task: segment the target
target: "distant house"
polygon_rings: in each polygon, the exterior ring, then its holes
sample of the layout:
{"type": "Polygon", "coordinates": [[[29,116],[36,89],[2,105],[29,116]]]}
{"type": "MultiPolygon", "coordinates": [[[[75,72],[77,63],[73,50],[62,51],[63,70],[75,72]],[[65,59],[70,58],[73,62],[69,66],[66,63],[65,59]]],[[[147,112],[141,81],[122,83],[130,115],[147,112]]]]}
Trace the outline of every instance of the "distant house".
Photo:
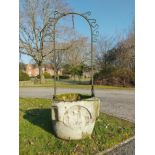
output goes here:
{"type": "Polygon", "coordinates": [[[83,72],[83,77],[86,78],[90,78],[91,76],[91,72],[87,71],[83,72]]]}
{"type": "Polygon", "coordinates": [[[52,65],[48,64],[46,64],[45,66],[44,64],[43,71],[48,73],[53,76],[54,74],[54,67],[52,65]]]}
{"type": "Polygon", "coordinates": [[[26,71],[25,71],[29,76],[30,77],[34,77],[38,75],[39,74],[39,70],[37,66],[36,68],[36,65],[32,64],[27,64],[26,67],[26,71]]]}
{"type": "MultiPolygon", "coordinates": [[[[35,76],[39,75],[39,69],[37,65],[33,64],[27,64],[26,67],[26,71],[25,71],[29,76],[30,77],[37,77],[35,76]]],[[[42,69],[44,71],[42,72],[46,72],[49,73],[52,77],[54,74],[54,70],[53,66],[49,64],[45,64],[42,69]]],[[[60,69],[58,72],[59,75],[62,75],[63,69],[60,69]]]]}

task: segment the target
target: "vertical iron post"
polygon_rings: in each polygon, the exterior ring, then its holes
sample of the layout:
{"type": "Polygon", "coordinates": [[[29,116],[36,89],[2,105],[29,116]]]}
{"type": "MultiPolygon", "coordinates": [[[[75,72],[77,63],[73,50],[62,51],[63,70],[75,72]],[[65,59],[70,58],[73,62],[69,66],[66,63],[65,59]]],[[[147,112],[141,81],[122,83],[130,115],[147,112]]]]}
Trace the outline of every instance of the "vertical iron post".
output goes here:
{"type": "Polygon", "coordinates": [[[55,13],[54,16],[54,21],[53,34],[53,44],[54,58],[54,98],[56,95],[56,57],[55,44],[55,25],[56,27],[55,23],[56,25],[55,18],[55,13]]]}
{"type": "Polygon", "coordinates": [[[91,96],[94,97],[95,96],[94,91],[94,78],[93,75],[94,77],[93,66],[93,32],[92,27],[90,27],[91,31],[91,96]]]}

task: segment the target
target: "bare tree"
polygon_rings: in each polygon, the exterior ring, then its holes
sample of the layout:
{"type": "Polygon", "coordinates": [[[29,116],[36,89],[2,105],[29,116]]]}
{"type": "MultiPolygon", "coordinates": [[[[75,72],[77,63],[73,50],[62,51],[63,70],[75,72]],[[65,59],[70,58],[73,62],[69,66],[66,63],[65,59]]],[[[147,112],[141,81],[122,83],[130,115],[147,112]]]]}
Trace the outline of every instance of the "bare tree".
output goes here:
{"type": "Polygon", "coordinates": [[[19,50],[21,54],[25,54],[32,57],[34,61],[35,61],[39,68],[40,82],[43,83],[44,81],[44,77],[42,67],[45,60],[47,56],[48,56],[53,52],[52,48],[53,47],[49,48],[49,43],[51,46],[53,39],[52,35],[53,33],[52,20],[49,24],[49,19],[54,16],[53,15],[54,11],[57,10],[61,12],[67,11],[70,9],[68,5],[62,0],[56,0],[58,1],[52,0],[20,0],[20,13],[19,34],[19,50]]]}
{"type": "Polygon", "coordinates": [[[75,76],[78,76],[79,80],[80,79],[82,75],[85,68],[87,68],[84,66],[88,66],[90,63],[91,58],[90,53],[90,45],[88,43],[88,39],[85,37],[79,36],[77,35],[74,40],[73,40],[69,43],[73,45],[66,53],[64,58],[66,66],[67,64],[68,66],[70,71],[69,71],[72,76],[74,79],[75,81],[75,76]]]}
{"type": "Polygon", "coordinates": [[[104,67],[106,71],[107,63],[108,60],[107,59],[109,50],[110,50],[112,49],[114,45],[114,41],[115,39],[111,37],[108,37],[102,36],[98,39],[97,46],[97,57],[98,67],[102,68],[104,67]]]}
{"type": "Polygon", "coordinates": [[[67,47],[71,46],[67,44],[69,43],[66,44],[68,45],[64,44],[61,43],[59,46],[59,47],[61,50],[57,50],[55,54],[55,56],[54,58],[54,53],[49,54],[51,55],[46,59],[46,62],[52,64],[55,68],[56,77],[59,81],[59,74],[58,73],[62,68],[65,63],[64,62],[65,57],[66,53],[68,50],[66,49],[69,49],[65,46],[69,46],[67,47]],[[65,50],[62,50],[63,48],[65,50]],[[53,59],[55,58],[55,60],[53,59]]]}
{"type": "Polygon", "coordinates": [[[63,68],[63,66],[67,64],[68,65],[75,67],[79,65],[79,64],[83,64],[87,62],[87,58],[85,57],[88,57],[87,38],[83,37],[78,38],[77,35],[74,39],[74,40],[72,39],[66,43],[57,43],[57,48],[62,49],[57,51],[55,54],[56,59],[54,62],[54,55],[52,52],[50,55],[47,59],[46,61],[54,66],[55,65],[56,76],[58,80],[59,78],[58,72],[63,68]],[[70,48],[67,48],[68,47],[70,48]],[[65,50],[62,50],[63,49],[65,50]]]}
{"type": "Polygon", "coordinates": [[[129,30],[127,34],[120,36],[122,35],[115,35],[117,36],[113,39],[108,39],[103,37],[99,40],[97,45],[98,55],[98,61],[99,71],[96,75],[96,81],[103,84],[118,85],[123,85],[125,86],[130,85],[134,85],[134,81],[135,63],[135,41],[134,24],[130,30],[129,30]]]}
{"type": "Polygon", "coordinates": [[[123,83],[125,86],[127,81],[128,82],[131,78],[134,84],[135,68],[135,39],[134,24],[133,26],[128,33],[127,38],[118,43],[116,49],[117,47],[116,53],[117,53],[116,57],[117,55],[117,65],[118,71],[120,71],[121,72],[119,76],[121,76],[122,74],[123,83]]]}
{"type": "Polygon", "coordinates": [[[90,53],[89,50],[89,46],[87,42],[87,38],[85,37],[79,36],[81,37],[76,37],[75,39],[70,41],[70,44],[72,44],[72,47],[66,52],[65,61],[67,63],[71,65],[75,65],[74,66],[78,65],[82,63],[86,63],[89,58],[90,53]]]}

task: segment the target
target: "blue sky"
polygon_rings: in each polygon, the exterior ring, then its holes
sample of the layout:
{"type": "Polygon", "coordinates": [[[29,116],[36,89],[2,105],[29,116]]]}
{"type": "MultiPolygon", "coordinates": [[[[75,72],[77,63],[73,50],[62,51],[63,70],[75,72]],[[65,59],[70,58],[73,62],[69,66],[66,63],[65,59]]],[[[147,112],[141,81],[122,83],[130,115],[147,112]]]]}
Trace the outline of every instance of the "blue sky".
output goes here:
{"type": "MultiPolygon", "coordinates": [[[[135,11],[134,6],[134,0],[67,0],[67,1],[75,11],[83,13],[89,11],[91,11],[92,14],[91,17],[96,19],[98,24],[99,24],[99,31],[101,35],[106,35],[110,36],[115,34],[116,33],[123,32],[128,30],[134,18],[135,11]]],[[[79,30],[79,32],[86,33],[87,33],[87,30],[83,20],[79,18],[76,18],[76,28],[80,29],[79,30]]]]}
{"type": "MultiPolygon", "coordinates": [[[[88,11],[91,11],[91,18],[95,18],[97,21],[98,26],[99,24],[99,31],[100,35],[108,36],[112,36],[121,33],[127,33],[134,19],[135,13],[135,1],[133,0],[66,0],[67,2],[75,12],[84,13],[88,11]]],[[[86,23],[81,17],[75,16],[75,27],[78,32],[84,35],[89,36],[90,34],[88,25],[86,23]]],[[[25,55],[22,59],[25,63],[29,63],[30,59],[26,56],[25,55]]]]}

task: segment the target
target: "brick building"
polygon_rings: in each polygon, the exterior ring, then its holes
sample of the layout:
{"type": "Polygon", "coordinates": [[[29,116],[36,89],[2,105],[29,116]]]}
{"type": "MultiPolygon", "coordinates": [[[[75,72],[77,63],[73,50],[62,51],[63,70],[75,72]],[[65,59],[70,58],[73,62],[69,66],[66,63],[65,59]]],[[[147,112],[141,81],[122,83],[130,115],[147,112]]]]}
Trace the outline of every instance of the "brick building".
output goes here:
{"type": "MultiPolygon", "coordinates": [[[[38,75],[39,75],[39,69],[37,65],[33,64],[27,64],[26,67],[26,71],[25,71],[29,76],[30,77],[34,77],[38,75]]],[[[48,64],[44,65],[42,69],[44,71],[42,72],[46,72],[49,73],[52,77],[54,74],[54,69],[52,65],[48,64]]],[[[62,69],[57,72],[59,73],[57,74],[62,75],[63,69],[62,69]]]]}

